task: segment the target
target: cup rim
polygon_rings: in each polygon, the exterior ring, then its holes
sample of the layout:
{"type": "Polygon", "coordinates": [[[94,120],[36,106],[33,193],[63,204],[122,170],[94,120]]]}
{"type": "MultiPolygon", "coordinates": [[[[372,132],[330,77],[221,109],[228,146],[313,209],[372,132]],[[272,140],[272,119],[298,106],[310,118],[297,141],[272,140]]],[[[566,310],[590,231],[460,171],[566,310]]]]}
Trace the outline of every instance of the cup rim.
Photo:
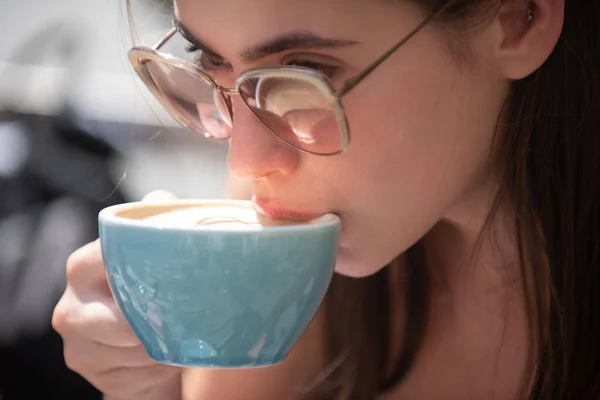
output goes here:
{"type": "Polygon", "coordinates": [[[336,213],[327,213],[313,219],[305,221],[294,221],[294,224],[269,226],[247,226],[243,228],[233,226],[225,228],[221,226],[217,227],[209,224],[199,224],[184,226],[163,225],[155,223],[150,223],[146,222],[142,219],[135,219],[118,216],[117,213],[140,206],[168,207],[170,205],[175,204],[183,208],[204,205],[208,206],[215,205],[242,207],[250,209],[260,215],[253,205],[252,201],[248,200],[224,199],[176,199],[164,201],[140,201],[128,202],[109,206],[101,210],[98,215],[98,219],[101,224],[125,225],[131,227],[169,231],[210,232],[230,233],[257,232],[294,232],[303,231],[341,225],[341,219],[336,213]]]}

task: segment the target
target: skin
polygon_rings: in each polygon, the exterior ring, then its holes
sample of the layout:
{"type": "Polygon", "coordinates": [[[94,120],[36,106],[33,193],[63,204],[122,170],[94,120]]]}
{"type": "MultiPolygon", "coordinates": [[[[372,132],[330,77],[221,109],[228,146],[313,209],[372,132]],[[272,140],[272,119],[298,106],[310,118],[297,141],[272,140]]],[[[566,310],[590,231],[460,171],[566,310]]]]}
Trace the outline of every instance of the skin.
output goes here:
{"type": "MultiPolygon", "coordinates": [[[[423,238],[432,282],[430,317],[423,347],[407,380],[382,399],[515,398],[523,376],[527,351],[522,289],[515,273],[516,253],[513,239],[503,218],[511,212],[507,208],[493,227],[494,244],[486,242],[470,258],[498,187],[494,178],[492,142],[496,124],[513,79],[521,79],[539,68],[554,48],[562,27],[564,0],[540,0],[536,2],[535,23],[524,25],[525,2],[506,2],[491,20],[467,33],[469,62],[459,62],[449,43],[448,34],[432,25],[428,25],[343,99],[352,135],[348,151],[333,157],[321,157],[299,152],[270,134],[240,102],[234,97],[234,121],[228,163],[233,179],[244,184],[261,204],[310,214],[337,213],[342,218],[343,228],[336,272],[353,277],[371,275],[423,238]]],[[[366,67],[420,22],[426,16],[418,7],[402,2],[329,0],[298,2],[294,0],[224,1],[176,0],[176,16],[196,38],[209,45],[226,63],[217,70],[218,83],[228,87],[241,72],[253,67],[278,65],[298,58],[314,60],[329,59],[342,66],[333,77],[334,87],[366,67]],[[286,32],[307,30],[324,37],[358,42],[335,49],[289,50],[247,64],[237,53],[286,32]]],[[[320,344],[322,317],[318,318],[283,365],[261,370],[242,371],[186,370],[183,376],[183,394],[185,399],[292,398],[298,396],[297,388],[324,369],[320,344]]],[[[76,254],[67,291],[56,309],[54,324],[65,340],[65,348],[86,351],[90,323],[101,324],[85,307],[90,304],[75,304],[73,292],[95,293],[107,307],[113,307],[111,323],[126,331],[113,302],[79,277],[99,269],[97,243],[76,254]]],[[[99,368],[75,364],[75,369],[103,390],[121,399],[148,398],[131,393],[123,396],[99,368]]],[[[400,337],[402,329],[400,311],[391,317],[400,337]]],[[[109,347],[116,345],[104,337],[99,340],[109,347]]],[[[129,347],[140,345],[127,335],[129,347]]],[[[76,350],[66,358],[77,361],[76,350]]],[[[134,369],[121,370],[120,377],[134,369]]]]}

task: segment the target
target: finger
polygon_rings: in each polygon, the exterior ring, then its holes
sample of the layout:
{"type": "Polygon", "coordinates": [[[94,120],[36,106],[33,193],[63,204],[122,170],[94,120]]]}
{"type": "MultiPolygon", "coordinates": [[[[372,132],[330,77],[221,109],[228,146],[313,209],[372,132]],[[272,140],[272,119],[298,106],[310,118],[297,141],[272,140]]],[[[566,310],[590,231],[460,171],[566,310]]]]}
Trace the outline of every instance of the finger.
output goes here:
{"type": "Polygon", "coordinates": [[[101,390],[107,396],[117,399],[134,398],[138,398],[146,400],[162,400],[166,398],[181,398],[180,392],[181,388],[181,368],[158,364],[139,368],[118,368],[88,377],[86,377],[93,385],[101,390]]]}
{"type": "Polygon", "coordinates": [[[83,291],[96,287],[101,287],[105,290],[108,286],[105,273],[100,241],[96,240],[80,248],[71,254],[67,261],[66,270],[67,283],[78,290],[83,291]]]}
{"type": "Polygon", "coordinates": [[[100,344],[122,348],[139,346],[140,342],[129,325],[112,297],[106,295],[84,298],[75,291],[68,288],[56,307],[53,316],[53,328],[62,335],[65,341],[82,337],[100,344]]]}
{"type": "Polygon", "coordinates": [[[177,197],[173,194],[167,191],[161,190],[157,190],[147,194],[142,200],[142,201],[147,202],[157,202],[168,201],[177,199],[177,197]]]}
{"type": "Polygon", "coordinates": [[[126,368],[137,368],[154,365],[156,361],[152,359],[141,345],[134,347],[125,348],[109,346],[95,342],[90,341],[84,338],[75,338],[64,342],[64,356],[67,366],[71,369],[85,375],[91,375],[101,373],[117,367],[126,368]]]}

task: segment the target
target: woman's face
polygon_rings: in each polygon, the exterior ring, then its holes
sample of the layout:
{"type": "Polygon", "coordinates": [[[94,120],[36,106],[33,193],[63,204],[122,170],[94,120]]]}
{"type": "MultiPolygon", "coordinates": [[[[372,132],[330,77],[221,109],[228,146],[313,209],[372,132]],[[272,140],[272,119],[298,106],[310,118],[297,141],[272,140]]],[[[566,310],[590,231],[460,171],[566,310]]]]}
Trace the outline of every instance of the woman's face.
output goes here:
{"type": "MultiPolygon", "coordinates": [[[[478,63],[460,64],[450,49],[447,34],[430,24],[398,50],[343,99],[351,134],[350,145],[345,153],[329,157],[317,156],[297,151],[267,131],[236,97],[233,106],[235,115],[228,159],[229,170],[237,177],[251,182],[257,207],[273,217],[303,217],[330,212],[340,214],[343,225],[337,271],[350,276],[364,276],[374,273],[417,241],[440,220],[453,218],[488,177],[490,149],[497,119],[508,89],[507,82],[496,75],[492,66],[485,62],[486,35],[472,35],[469,39],[471,51],[480,59],[478,63]]],[[[340,87],[346,79],[363,70],[421,22],[427,16],[419,8],[401,1],[303,0],[177,0],[176,16],[189,32],[216,53],[203,56],[203,62],[217,69],[221,85],[231,86],[234,78],[249,68],[287,64],[315,67],[330,75],[335,87],[340,87]],[[290,34],[311,35],[342,42],[332,48],[313,48],[299,40],[297,46],[250,61],[241,56],[250,49],[281,36],[290,34]]]]}

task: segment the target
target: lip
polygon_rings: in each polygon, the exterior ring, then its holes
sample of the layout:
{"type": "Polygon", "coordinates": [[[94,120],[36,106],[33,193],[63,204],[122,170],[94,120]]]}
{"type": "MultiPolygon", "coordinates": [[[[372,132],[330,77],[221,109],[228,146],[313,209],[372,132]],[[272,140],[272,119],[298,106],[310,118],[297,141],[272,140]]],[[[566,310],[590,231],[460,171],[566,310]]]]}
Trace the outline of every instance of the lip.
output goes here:
{"type": "Polygon", "coordinates": [[[318,213],[309,211],[293,209],[287,209],[278,204],[255,197],[253,197],[252,201],[257,211],[262,214],[271,219],[278,220],[284,219],[302,221],[309,221],[320,217],[327,213],[318,213]]]}

